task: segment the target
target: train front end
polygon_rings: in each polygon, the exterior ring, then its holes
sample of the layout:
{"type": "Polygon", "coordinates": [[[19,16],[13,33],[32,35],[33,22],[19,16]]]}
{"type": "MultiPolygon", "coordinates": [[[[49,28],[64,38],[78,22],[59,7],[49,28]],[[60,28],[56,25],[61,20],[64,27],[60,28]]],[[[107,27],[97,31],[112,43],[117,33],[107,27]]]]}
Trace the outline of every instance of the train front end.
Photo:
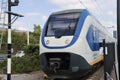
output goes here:
{"type": "Polygon", "coordinates": [[[81,55],[77,54],[77,50],[75,46],[77,40],[79,36],[78,34],[79,34],[83,24],[80,23],[81,19],[85,19],[85,17],[80,18],[81,15],[86,15],[81,12],[84,10],[68,10],[66,11],[65,11],[54,13],[50,16],[44,28],[40,41],[40,64],[41,68],[49,77],[58,78],[74,78],[79,76],[86,72],[90,69],[90,65],[87,62],[81,55]],[[78,28],[78,31],[75,30],[78,28]]]}

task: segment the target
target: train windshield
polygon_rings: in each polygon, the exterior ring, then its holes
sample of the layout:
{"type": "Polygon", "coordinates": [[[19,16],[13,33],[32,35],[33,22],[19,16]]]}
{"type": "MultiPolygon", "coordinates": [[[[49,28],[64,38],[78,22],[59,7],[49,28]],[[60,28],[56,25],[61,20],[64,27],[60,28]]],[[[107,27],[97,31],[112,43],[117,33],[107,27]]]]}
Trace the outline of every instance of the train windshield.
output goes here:
{"type": "Polygon", "coordinates": [[[62,36],[67,36],[74,35],[76,27],[80,14],[81,13],[69,13],[65,14],[53,15],[49,18],[49,20],[47,25],[46,36],[54,36],[58,38],[62,36]]]}

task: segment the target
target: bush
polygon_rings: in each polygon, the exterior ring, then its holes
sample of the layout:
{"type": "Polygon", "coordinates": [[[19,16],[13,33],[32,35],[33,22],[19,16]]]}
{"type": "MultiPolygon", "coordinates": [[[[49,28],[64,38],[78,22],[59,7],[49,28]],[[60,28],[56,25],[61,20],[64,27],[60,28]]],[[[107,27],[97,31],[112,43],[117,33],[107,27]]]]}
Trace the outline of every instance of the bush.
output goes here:
{"type": "MultiPolygon", "coordinates": [[[[40,70],[40,66],[39,68],[40,64],[39,59],[39,53],[38,48],[39,50],[38,46],[33,46],[33,45],[29,47],[28,46],[27,51],[31,53],[29,54],[27,53],[26,55],[20,58],[21,57],[13,57],[12,60],[12,73],[26,73],[34,71],[40,70]]],[[[0,64],[0,69],[3,69],[3,72],[6,72],[7,67],[6,63],[7,65],[7,61],[6,60],[1,63],[0,64]]]]}
{"type": "Polygon", "coordinates": [[[40,69],[39,65],[40,66],[39,62],[39,58],[38,53],[34,53],[34,55],[27,55],[21,58],[13,58],[12,61],[12,67],[13,73],[26,73],[38,70],[40,69]]]}
{"type": "Polygon", "coordinates": [[[32,45],[26,46],[24,48],[25,53],[29,55],[30,54],[35,53],[33,52],[38,52],[39,50],[39,45],[31,44],[32,45]]]}

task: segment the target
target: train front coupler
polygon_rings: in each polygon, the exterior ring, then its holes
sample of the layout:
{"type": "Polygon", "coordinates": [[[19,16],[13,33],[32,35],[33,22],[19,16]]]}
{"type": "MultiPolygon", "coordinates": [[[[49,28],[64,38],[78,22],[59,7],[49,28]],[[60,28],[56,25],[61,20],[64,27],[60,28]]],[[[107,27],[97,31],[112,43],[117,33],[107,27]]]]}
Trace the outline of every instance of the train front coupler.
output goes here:
{"type": "Polygon", "coordinates": [[[60,68],[61,60],[60,58],[50,58],[49,61],[49,65],[50,71],[56,73],[59,68],[60,68]]]}

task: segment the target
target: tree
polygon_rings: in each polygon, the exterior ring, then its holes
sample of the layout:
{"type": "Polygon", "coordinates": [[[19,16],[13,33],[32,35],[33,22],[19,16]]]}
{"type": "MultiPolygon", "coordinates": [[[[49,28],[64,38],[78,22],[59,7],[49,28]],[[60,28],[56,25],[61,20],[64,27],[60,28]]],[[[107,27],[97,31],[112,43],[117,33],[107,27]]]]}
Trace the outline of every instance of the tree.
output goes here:
{"type": "Polygon", "coordinates": [[[27,45],[27,37],[26,32],[17,32],[16,30],[12,30],[12,47],[13,47],[15,51],[22,49],[23,47],[27,45]]]}
{"type": "Polygon", "coordinates": [[[40,35],[41,31],[41,26],[39,25],[34,24],[34,33],[37,33],[35,34],[40,35]]]}
{"type": "MultiPolygon", "coordinates": [[[[24,31],[12,30],[12,48],[14,49],[14,53],[15,52],[22,49],[26,46],[27,46],[27,33],[24,31]]],[[[30,44],[34,45],[35,44],[39,45],[37,44],[39,44],[39,40],[40,36],[42,30],[40,25],[38,25],[34,24],[34,30],[32,33],[31,31],[29,36],[30,44]]],[[[7,41],[8,37],[6,36],[8,36],[7,32],[8,34],[7,30],[3,30],[5,31],[0,31],[1,32],[3,32],[2,48],[2,50],[7,50],[7,41]]]]}
{"type": "Polygon", "coordinates": [[[39,40],[40,36],[42,30],[40,25],[38,25],[34,24],[34,31],[32,32],[30,32],[30,43],[33,44],[39,44],[39,40]]]}

